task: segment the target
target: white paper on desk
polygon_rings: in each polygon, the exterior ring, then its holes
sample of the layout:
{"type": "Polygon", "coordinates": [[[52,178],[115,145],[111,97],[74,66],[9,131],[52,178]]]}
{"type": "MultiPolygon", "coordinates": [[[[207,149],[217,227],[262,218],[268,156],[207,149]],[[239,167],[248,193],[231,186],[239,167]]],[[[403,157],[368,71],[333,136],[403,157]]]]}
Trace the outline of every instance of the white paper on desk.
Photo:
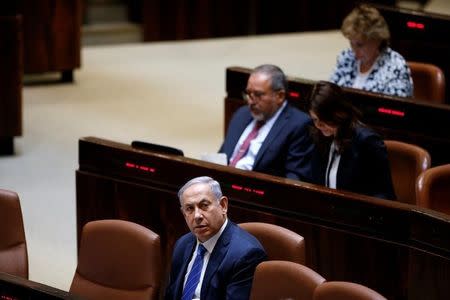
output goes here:
{"type": "Polygon", "coordinates": [[[227,165],[227,157],[225,153],[205,153],[201,155],[201,160],[210,162],[223,165],[227,165]]]}

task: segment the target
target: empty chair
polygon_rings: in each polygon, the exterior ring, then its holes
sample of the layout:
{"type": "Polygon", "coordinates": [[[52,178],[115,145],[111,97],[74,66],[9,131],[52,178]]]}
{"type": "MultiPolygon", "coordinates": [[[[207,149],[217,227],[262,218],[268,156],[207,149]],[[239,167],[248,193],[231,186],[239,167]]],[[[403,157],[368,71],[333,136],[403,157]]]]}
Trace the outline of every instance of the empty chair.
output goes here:
{"type": "Polygon", "coordinates": [[[27,248],[21,208],[18,195],[14,192],[0,189],[0,218],[1,222],[0,231],[0,272],[3,272],[28,279],[28,263],[27,248]]]}
{"type": "Polygon", "coordinates": [[[411,76],[413,80],[414,88],[414,93],[413,97],[420,100],[423,100],[434,103],[445,103],[445,77],[443,71],[438,67],[432,64],[416,62],[411,62],[407,62],[407,63],[411,71],[411,76]]]}
{"type": "Polygon", "coordinates": [[[385,142],[391,169],[391,175],[395,192],[398,200],[400,202],[417,205],[415,187],[417,178],[422,172],[430,167],[431,161],[429,153],[421,147],[414,145],[402,142],[390,140],[386,140],[385,142]]]}
{"type": "Polygon", "coordinates": [[[373,290],[365,286],[358,284],[349,282],[335,281],[330,282],[326,282],[318,286],[314,292],[314,300],[386,300],[386,298],[381,295],[373,290]]]}
{"type": "Polygon", "coordinates": [[[250,298],[252,300],[265,299],[263,300],[295,299],[304,300],[313,299],[313,294],[316,287],[323,283],[326,280],[320,275],[311,269],[303,265],[287,261],[280,261],[274,260],[260,263],[257,267],[254,276],[250,298]]]}
{"type": "Polygon", "coordinates": [[[83,228],[80,244],[78,261],[78,265],[69,291],[88,300],[104,299],[115,300],[123,299],[132,300],[157,299],[159,295],[159,289],[161,278],[161,253],[159,236],[150,230],[140,225],[131,222],[119,220],[101,220],[87,223],[83,228]]]}
{"type": "Polygon", "coordinates": [[[417,197],[419,206],[428,208],[445,213],[450,215],[450,164],[437,166],[424,171],[418,178],[416,188],[417,197]]]}
{"type": "Polygon", "coordinates": [[[281,260],[290,261],[302,264],[305,264],[305,245],[304,238],[298,234],[292,231],[280,226],[272,224],[256,222],[240,223],[240,227],[247,231],[258,239],[264,248],[267,254],[269,260],[281,260]]]}

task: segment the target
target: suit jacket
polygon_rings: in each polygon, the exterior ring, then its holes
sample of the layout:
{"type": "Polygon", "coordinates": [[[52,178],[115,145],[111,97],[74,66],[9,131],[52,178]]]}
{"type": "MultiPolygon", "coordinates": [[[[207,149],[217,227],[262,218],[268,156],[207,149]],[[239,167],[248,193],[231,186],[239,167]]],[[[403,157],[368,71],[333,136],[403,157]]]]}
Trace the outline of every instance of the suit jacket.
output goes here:
{"type": "MultiPolygon", "coordinates": [[[[310,181],[311,175],[311,169],[310,160],[313,147],[309,132],[309,127],[312,123],[308,115],[291,106],[288,104],[280,114],[263,143],[256,157],[252,170],[278,176],[299,180],[310,181]]],[[[253,119],[248,106],[244,106],[237,110],[230,122],[224,142],[219,151],[221,153],[226,153],[229,160],[240,137],[247,126],[253,119]]]]}
{"type": "MultiPolygon", "coordinates": [[[[354,134],[350,147],[344,151],[341,155],[336,178],[336,188],[380,198],[395,200],[396,198],[392,183],[389,161],[387,155],[387,151],[384,143],[380,136],[368,128],[364,127],[357,127],[354,134]]],[[[318,184],[325,185],[325,175],[328,161],[329,145],[325,154],[318,151],[314,152],[312,161],[313,175],[313,181],[318,184]]]]}
{"type": "MultiPolygon", "coordinates": [[[[218,240],[208,262],[201,288],[201,299],[213,299],[217,300],[224,299],[249,299],[254,272],[257,265],[266,259],[265,251],[257,239],[233,223],[229,220],[227,226],[218,240]]],[[[165,300],[179,300],[182,294],[184,279],[188,264],[191,258],[196,245],[196,238],[192,233],[188,233],[180,238],[176,243],[173,254],[171,271],[168,285],[166,289],[165,300]]]]}

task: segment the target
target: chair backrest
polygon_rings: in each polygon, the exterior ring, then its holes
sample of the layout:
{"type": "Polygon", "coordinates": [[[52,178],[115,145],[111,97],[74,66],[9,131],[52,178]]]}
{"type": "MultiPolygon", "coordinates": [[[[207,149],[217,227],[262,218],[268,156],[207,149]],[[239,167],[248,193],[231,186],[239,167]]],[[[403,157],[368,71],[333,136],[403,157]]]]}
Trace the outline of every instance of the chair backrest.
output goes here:
{"type": "Polygon", "coordinates": [[[260,263],[257,267],[254,275],[250,298],[252,300],[256,300],[263,299],[267,300],[292,299],[308,300],[313,298],[314,289],[325,281],[323,277],[311,269],[303,265],[287,261],[282,261],[274,260],[260,263]]]}
{"type": "Polygon", "coordinates": [[[281,260],[304,264],[305,262],[305,242],[303,237],[296,233],[290,230],[280,226],[272,224],[256,222],[250,222],[246,223],[240,223],[239,226],[257,238],[264,248],[269,260],[281,260]]]}
{"type": "Polygon", "coordinates": [[[434,103],[445,103],[445,77],[443,71],[438,67],[432,64],[417,62],[413,62],[409,61],[407,63],[411,71],[411,75],[413,80],[414,88],[414,98],[427,101],[434,103]]]}
{"type": "Polygon", "coordinates": [[[437,166],[424,171],[419,177],[417,181],[416,188],[417,197],[419,206],[428,208],[445,213],[450,215],[450,164],[437,166]]]}
{"type": "Polygon", "coordinates": [[[131,222],[119,220],[100,220],[87,223],[82,230],[77,268],[69,292],[91,300],[104,299],[117,300],[121,299],[138,300],[158,299],[161,279],[161,254],[160,239],[158,235],[145,227],[131,222]]]}
{"type": "Polygon", "coordinates": [[[1,222],[0,229],[0,272],[3,272],[28,279],[28,261],[27,248],[20,202],[18,195],[14,192],[0,189],[0,218],[1,222]]]}
{"type": "Polygon", "coordinates": [[[358,284],[349,282],[337,281],[332,281],[330,282],[326,282],[318,286],[314,292],[314,300],[385,300],[387,299],[375,291],[365,286],[358,284]]]}
{"type": "Polygon", "coordinates": [[[167,154],[184,156],[184,154],[182,150],[169,146],[168,146],[157,144],[141,141],[132,141],[131,146],[138,149],[154,152],[157,152],[167,154]]]}
{"type": "Polygon", "coordinates": [[[418,146],[402,142],[390,140],[386,140],[385,143],[387,150],[391,171],[391,175],[396,196],[398,201],[400,202],[417,205],[415,187],[417,178],[422,172],[430,167],[431,161],[429,153],[424,149],[418,146]]]}

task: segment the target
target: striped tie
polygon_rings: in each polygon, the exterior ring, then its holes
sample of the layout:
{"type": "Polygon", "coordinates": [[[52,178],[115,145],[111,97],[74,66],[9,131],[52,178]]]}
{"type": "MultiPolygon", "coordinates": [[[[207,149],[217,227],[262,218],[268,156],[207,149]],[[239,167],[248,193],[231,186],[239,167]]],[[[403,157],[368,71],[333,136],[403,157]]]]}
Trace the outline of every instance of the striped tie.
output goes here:
{"type": "Polygon", "coordinates": [[[191,300],[193,297],[195,291],[200,280],[200,276],[202,271],[203,263],[203,257],[206,251],[206,248],[201,244],[200,243],[197,250],[197,254],[192,267],[188,276],[183,292],[181,300],[191,300]]]}

